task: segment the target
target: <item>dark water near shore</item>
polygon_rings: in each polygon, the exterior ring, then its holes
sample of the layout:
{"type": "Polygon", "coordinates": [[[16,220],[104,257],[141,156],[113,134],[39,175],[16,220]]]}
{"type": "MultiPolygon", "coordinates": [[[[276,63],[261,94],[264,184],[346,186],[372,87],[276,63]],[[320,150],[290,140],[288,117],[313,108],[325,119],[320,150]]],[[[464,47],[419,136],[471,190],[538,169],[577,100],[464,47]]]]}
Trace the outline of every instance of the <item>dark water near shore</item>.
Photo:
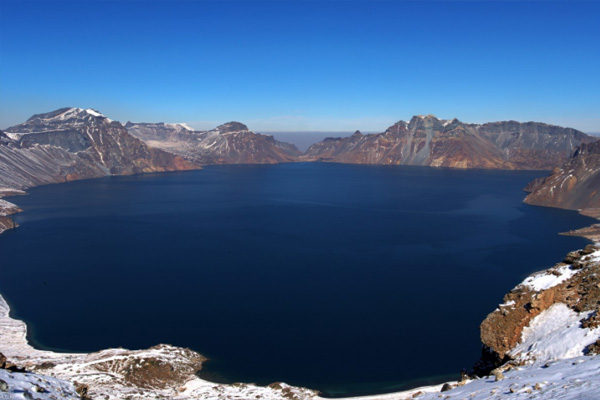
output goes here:
{"type": "Polygon", "coordinates": [[[468,171],[407,167],[385,167],[303,163],[268,166],[219,166],[193,172],[106,178],[33,188],[28,196],[9,198],[25,210],[15,218],[21,227],[0,236],[0,290],[13,309],[13,315],[28,322],[32,342],[39,347],[87,352],[109,347],[145,348],[162,342],[189,347],[212,358],[202,376],[221,381],[242,381],[263,384],[278,381],[318,389],[332,395],[384,392],[454,378],[478,358],[480,350],[478,325],[501,301],[503,295],[528,274],[557,263],[566,252],[586,245],[586,239],[558,236],[558,232],[585,226],[593,221],[574,212],[524,205],[522,186],[545,172],[468,171]]]}

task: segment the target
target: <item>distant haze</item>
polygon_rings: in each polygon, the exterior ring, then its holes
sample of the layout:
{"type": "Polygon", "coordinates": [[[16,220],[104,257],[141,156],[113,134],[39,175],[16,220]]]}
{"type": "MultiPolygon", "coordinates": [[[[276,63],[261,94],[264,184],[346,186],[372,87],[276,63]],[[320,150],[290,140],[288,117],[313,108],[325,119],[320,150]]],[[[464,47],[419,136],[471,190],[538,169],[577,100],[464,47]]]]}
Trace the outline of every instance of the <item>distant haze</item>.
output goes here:
{"type": "Polygon", "coordinates": [[[312,131],[304,132],[298,131],[300,132],[259,132],[268,135],[272,135],[276,140],[293,144],[300,150],[304,152],[313,144],[319,142],[328,137],[347,137],[354,133],[350,131],[336,132],[327,131],[319,132],[312,131]]]}

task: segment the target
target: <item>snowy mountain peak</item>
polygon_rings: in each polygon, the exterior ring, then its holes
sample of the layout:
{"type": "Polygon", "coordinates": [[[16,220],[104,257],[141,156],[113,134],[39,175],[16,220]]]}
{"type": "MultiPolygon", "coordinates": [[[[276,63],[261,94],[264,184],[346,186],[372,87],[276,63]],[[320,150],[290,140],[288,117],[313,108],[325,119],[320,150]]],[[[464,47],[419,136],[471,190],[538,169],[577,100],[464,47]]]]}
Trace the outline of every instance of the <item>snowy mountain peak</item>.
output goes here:
{"type": "Polygon", "coordinates": [[[104,115],[95,110],[90,108],[86,109],[69,107],[56,110],[52,112],[41,114],[36,114],[27,120],[27,122],[38,121],[44,121],[48,122],[53,121],[65,121],[73,119],[79,119],[89,117],[93,117],[106,118],[104,115]]]}

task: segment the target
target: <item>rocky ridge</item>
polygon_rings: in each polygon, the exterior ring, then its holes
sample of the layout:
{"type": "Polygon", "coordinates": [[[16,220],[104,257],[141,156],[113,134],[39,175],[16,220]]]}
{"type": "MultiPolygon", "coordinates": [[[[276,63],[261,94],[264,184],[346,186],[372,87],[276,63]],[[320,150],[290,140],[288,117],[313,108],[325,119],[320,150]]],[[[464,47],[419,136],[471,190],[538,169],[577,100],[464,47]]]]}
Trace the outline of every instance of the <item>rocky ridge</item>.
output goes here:
{"type": "Polygon", "coordinates": [[[529,184],[525,189],[531,193],[526,197],[525,202],[534,205],[546,206],[580,210],[583,214],[595,217],[600,217],[600,139],[594,142],[582,144],[574,153],[572,157],[563,165],[554,169],[548,177],[539,179],[529,184]]]}
{"type": "Polygon", "coordinates": [[[140,140],[130,135],[120,123],[112,120],[91,109],[65,108],[44,114],[36,114],[22,124],[6,129],[0,143],[0,188],[22,189],[38,185],[111,175],[125,175],[139,173],[181,170],[197,168],[195,165],[179,157],[157,149],[150,148],[140,140]]]}
{"type": "Polygon", "coordinates": [[[128,122],[125,126],[132,135],[144,141],[150,146],[170,152],[198,164],[266,164],[298,161],[298,157],[301,153],[294,145],[278,141],[271,136],[256,133],[248,129],[247,125],[237,122],[230,122],[208,131],[196,131],[183,124],[145,123],[136,123],[128,122]]]}
{"type": "Polygon", "coordinates": [[[432,115],[413,117],[410,122],[400,121],[389,128],[383,133],[364,135],[358,132],[347,138],[328,138],[310,147],[301,159],[308,161],[321,161],[345,163],[431,166],[436,167],[506,169],[551,169],[563,163],[580,144],[594,141],[593,137],[574,129],[533,122],[521,123],[514,121],[508,121],[483,124],[467,124],[456,119],[448,120],[441,120],[432,115]]]}

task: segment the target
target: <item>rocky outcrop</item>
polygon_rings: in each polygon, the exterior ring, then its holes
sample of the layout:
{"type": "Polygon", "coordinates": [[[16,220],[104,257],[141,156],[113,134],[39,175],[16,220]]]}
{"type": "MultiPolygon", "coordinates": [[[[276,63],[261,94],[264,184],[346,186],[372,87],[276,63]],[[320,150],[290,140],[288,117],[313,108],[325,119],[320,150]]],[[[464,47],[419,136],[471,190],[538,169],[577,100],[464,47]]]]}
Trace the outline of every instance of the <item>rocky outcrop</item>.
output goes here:
{"type": "Polygon", "coordinates": [[[130,135],[120,123],[111,120],[91,109],[63,108],[50,113],[34,115],[24,123],[7,129],[0,137],[0,187],[6,188],[21,189],[43,184],[112,175],[124,175],[148,172],[182,170],[198,168],[193,164],[177,156],[158,149],[150,148],[140,140],[130,135]]]}
{"type": "MultiPolygon", "coordinates": [[[[6,230],[14,228],[18,226],[14,222],[10,217],[10,215],[21,211],[17,206],[7,201],[0,199],[0,234],[6,230]]],[[[1,198],[1,192],[0,195],[1,198]]]]}
{"type": "Polygon", "coordinates": [[[229,122],[209,131],[196,131],[182,124],[148,123],[136,123],[128,122],[125,126],[131,134],[142,140],[152,147],[164,150],[178,155],[195,163],[204,164],[267,164],[296,161],[301,153],[294,145],[277,141],[271,136],[260,134],[250,131],[246,125],[238,122],[229,122]]]}
{"type": "Polygon", "coordinates": [[[578,236],[587,238],[595,242],[600,242],[600,224],[592,224],[590,226],[562,233],[560,234],[567,236],[578,236]]]}
{"type": "Polygon", "coordinates": [[[405,165],[463,168],[514,169],[551,169],[563,163],[578,145],[592,141],[593,137],[573,129],[532,122],[522,123],[511,121],[490,123],[481,125],[464,123],[456,119],[450,120],[441,120],[432,115],[413,117],[410,122],[401,121],[388,128],[384,133],[365,135],[358,132],[348,138],[328,138],[310,147],[302,158],[308,161],[327,161],[345,163],[405,165]]]}
{"type": "Polygon", "coordinates": [[[0,234],[7,230],[17,227],[17,226],[11,218],[7,216],[1,216],[0,214],[0,234]]]}
{"type": "MultiPolygon", "coordinates": [[[[481,325],[481,339],[484,346],[483,357],[476,367],[477,374],[487,374],[494,368],[512,360],[520,362],[534,361],[541,356],[528,352],[532,348],[520,349],[519,346],[526,338],[525,330],[531,327],[536,318],[558,305],[563,306],[578,319],[580,328],[589,330],[597,327],[597,315],[600,315],[600,248],[589,244],[585,249],[569,253],[562,262],[547,270],[531,275],[505,296],[501,305],[485,319],[481,325]]],[[[577,352],[571,356],[583,355],[589,352],[586,346],[593,344],[600,338],[600,330],[592,332],[582,332],[580,336],[587,342],[569,344],[572,348],[566,350],[577,352]],[[582,346],[578,351],[577,346],[582,346]]],[[[558,324],[553,329],[560,335],[562,329],[566,332],[569,327],[559,325],[560,321],[554,321],[558,324]]],[[[538,349],[545,345],[544,343],[535,344],[538,349]]],[[[540,338],[539,342],[551,339],[540,338]]]]}
{"type": "Polygon", "coordinates": [[[529,204],[579,210],[587,215],[600,217],[600,139],[592,143],[582,144],[568,161],[560,167],[554,169],[548,177],[539,179],[529,184],[526,188],[530,193],[524,201],[529,204]]]}

